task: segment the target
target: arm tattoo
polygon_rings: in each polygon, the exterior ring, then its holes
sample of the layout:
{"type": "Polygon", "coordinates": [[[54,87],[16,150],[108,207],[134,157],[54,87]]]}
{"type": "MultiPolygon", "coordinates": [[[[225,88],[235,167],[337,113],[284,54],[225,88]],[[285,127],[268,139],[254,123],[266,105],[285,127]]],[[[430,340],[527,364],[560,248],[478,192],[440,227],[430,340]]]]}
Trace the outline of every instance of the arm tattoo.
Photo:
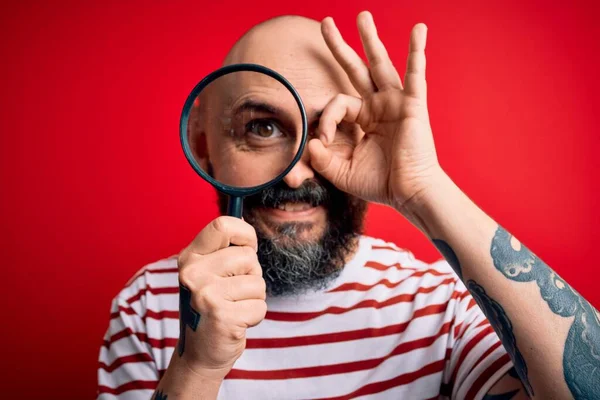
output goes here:
{"type": "Polygon", "coordinates": [[[502,306],[488,295],[483,287],[472,280],[469,280],[466,286],[494,328],[500,339],[504,347],[511,357],[513,361],[514,367],[529,396],[533,397],[534,393],[528,378],[528,369],[524,359],[517,346],[512,324],[505,311],[502,306]]]}
{"type": "Polygon", "coordinates": [[[168,396],[162,391],[157,391],[154,396],[153,399],[154,400],[167,400],[168,396]]]}
{"type": "MultiPolygon", "coordinates": [[[[180,356],[182,356],[185,348],[185,342],[186,326],[190,326],[193,331],[196,331],[200,320],[200,314],[195,310],[193,308],[191,304],[191,291],[186,287],[180,284],[179,304],[180,334],[178,350],[180,356]]],[[[166,399],[165,395],[164,399],[166,399]]]]}
{"type": "Polygon", "coordinates": [[[444,241],[439,239],[433,239],[433,243],[438,250],[451,266],[462,281],[462,270],[460,264],[456,255],[452,248],[444,241]]]}
{"type": "Polygon", "coordinates": [[[519,282],[528,282],[535,281],[540,289],[541,295],[553,313],[565,317],[575,317],[566,340],[563,358],[563,367],[565,380],[572,394],[575,399],[596,399],[600,398],[598,387],[600,380],[600,316],[596,310],[542,261],[523,245],[517,251],[511,244],[511,235],[499,226],[492,241],[491,254],[494,265],[506,278],[519,282]]]}
{"type": "Polygon", "coordinates": [[[509,400],[513,398],[519,391],[521,389],[517,389],[512,391],[500,394],[487,394],[484,396],[482,400],[509,400]]]}

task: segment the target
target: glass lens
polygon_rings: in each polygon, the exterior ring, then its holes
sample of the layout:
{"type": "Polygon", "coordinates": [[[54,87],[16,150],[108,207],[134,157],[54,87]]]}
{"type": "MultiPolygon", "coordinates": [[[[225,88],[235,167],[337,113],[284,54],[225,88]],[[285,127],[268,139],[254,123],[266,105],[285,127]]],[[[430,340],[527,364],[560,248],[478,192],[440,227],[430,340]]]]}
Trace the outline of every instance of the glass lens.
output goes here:
{"type": "Polygon", "coordinates": [[[188,139],[194,158],[201,168],[216,180],[223,184],[244,188],[257,186],[271,181],[284,171],[291,163],[297,152],[301,139],[302,127],[301,112],[291,92],[282,84],[275,79],[258,72],[242,71],[228,74],[218,78],[205,87],[195,100],[190,116],[187,131],[188,139]]]}

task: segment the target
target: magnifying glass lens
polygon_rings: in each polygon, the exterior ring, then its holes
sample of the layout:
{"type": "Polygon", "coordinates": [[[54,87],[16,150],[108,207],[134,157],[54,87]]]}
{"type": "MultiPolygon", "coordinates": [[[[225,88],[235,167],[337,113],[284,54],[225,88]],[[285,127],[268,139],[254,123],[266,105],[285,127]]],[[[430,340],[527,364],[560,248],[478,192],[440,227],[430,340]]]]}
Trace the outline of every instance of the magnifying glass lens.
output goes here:
{"type": "Polygon", "coordinates": [[[302,115],[299,105],[290,91],[279,81],[265,74],[251,71],[239,71],[224,75],[212,81],[196,97],[191,111],[187,129],[187,137],[193,158],[201,169],[221,184],[241,188],[255,187],[271,181],[283,172],[292,162],[298,151],[302,137],[302,115]]]}

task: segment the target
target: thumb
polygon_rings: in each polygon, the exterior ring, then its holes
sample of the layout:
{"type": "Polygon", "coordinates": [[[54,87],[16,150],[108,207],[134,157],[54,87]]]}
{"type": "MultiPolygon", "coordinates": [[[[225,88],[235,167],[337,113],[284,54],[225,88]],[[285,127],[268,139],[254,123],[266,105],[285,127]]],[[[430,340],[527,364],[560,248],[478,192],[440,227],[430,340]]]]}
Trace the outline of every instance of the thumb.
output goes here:
{"type": "Polygon", "coordinates": [[[330,149],[325,147],[321,140],[316,138],[310,140],[308,144],[308,148],[310,155],[311,164],[315,171],[321,175],[339,189],[345,191],[347,184],[347,177],[350,165],[350,160],[344,159],[337,155],[330,149]]]}

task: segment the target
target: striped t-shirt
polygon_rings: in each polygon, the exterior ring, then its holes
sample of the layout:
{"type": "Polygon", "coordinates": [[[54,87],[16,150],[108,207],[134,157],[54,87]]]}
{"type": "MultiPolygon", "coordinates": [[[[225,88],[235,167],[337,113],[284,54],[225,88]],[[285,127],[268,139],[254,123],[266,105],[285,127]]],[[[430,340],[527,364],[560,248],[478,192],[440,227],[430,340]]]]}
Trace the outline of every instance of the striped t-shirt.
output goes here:
{"type": "MultiPolygon", "coordinates": [[[[247,347],[220,388],[218,399],[424,399],[443,398],[480,399],[495,382],[511,368],[512,364],[497,335],[463,284],[445,261],[429,264],[416,260],[411,253],[383,240],[362,236],[356,254],[326,289],[298,296],[269,298],[266,318],[257,326],[247,330],[247,347]]],[[[179,336],[178,307],[178,278],[176,261],[175,257],[145,266],[113,300],[110,323],[99,357],[98,390],[99,399],[149,399],[168,365],[179,336]]]]}

